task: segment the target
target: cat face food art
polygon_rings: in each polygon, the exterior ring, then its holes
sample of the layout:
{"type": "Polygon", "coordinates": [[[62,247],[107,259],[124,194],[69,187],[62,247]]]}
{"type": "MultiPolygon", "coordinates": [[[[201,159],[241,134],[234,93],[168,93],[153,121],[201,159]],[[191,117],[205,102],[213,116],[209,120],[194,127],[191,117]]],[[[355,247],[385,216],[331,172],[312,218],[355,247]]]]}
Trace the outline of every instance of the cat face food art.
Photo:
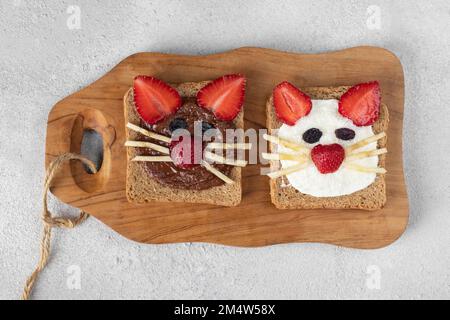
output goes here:
{"type": "Polygon", "coordinates": [[[245,78],[240,75],[225,75],[209,83],[199,90],[196,97],[182,98],[176,90],[161,80],[148,76],[137,76],[134,81],[133,91],[134,103],[140,118],[140,123],[128,123],[126,128],[139,133],[138,139],[131,141],[126,141],[125,146],[135,148],[137,156],[130,160],[141,162],[149,175],[163,185],[179,189],[202,190],[221,185],[235,183],[229,176],[233,166],[243,167],[248,163],[244,160],[222,157],[221,153],[226,149],[249,149],[251,145],[244,143],[237,143],[229,144],[218,141],[203,141],[209,129],[216,130],[224,137],[227,129],[236,129],[233,121],[242,110],[245,87],[245,78]],[[196,127],[201,129],[197,135],[196,127]]]}
{"type": "Polygon", "coordinates": [[[280,160],[281,166],[280,170],[269,173],[269,177],[273,179],[286,176],[289,184],[300,192],[316,197],[329,197],[347,195],[366,188],[374,182],[377,174],[384,174],[386,169],[378,167],[378,156],[387,152],[385,148],[377,149],[377,141],[387,135],[383,132],[375,134],[372,126],[379,118],[381,100],[379,84],[375,82],[364,83],[352,87],[338,100],[334,99],[324,100],[313,100],[290,83],[284,81],[274,88],[273,101],[277,117],[283,124],[279,129],[277,135],[265,135],[265,139],[277,145],[276,153],[266,153],[262,156],[268,160],[280,160]]]}

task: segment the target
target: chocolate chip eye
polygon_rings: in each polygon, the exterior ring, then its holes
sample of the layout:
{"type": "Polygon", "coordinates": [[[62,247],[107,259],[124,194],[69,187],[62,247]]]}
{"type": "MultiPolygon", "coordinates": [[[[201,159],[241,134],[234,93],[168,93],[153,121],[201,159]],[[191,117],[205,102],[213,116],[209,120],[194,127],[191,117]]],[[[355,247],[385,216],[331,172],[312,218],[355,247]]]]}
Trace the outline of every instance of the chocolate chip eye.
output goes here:
{"type": "Polygon", "coordinates": [[[173,132],[178,129],[187,129],[188,127],[188,125],[185,119],[181,118],[176,118],[172,120],[169,125],[169,129],[172,133],[173,132]]]}
{"type": "Polygon", "coordinates": [[[335,130],[335,134],[338,139],[345,140],[352,140],[355,136],[355,131],[351,129],[347,128],[341,128],[335,130]]]}
{"type": "Polygon", "coordinates": [[[211,124],[207,122],[202,121],[202,133],[204,133],[209,130],[212,129],[216,128],[211,124]]]}
{"type": "Polygon", "coordinates": [[[315,143],[319,141],[322,135],[322,133],[319,129],[315,128],[311,128],[304,132],[303,136],[303,140],[308,143],[311,144],[315,143]]]}

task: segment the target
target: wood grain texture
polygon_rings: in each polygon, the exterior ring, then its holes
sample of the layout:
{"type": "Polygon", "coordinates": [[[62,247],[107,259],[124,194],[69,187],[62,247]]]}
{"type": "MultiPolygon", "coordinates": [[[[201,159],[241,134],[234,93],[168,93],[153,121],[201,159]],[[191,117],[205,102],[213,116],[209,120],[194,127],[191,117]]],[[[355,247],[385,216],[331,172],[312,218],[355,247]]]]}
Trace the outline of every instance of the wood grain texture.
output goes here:
{"type": "Polygon", "coordinates": [[[104,140],[105,159],[99,173],[94,175],[86,174],[79,163],[66,165],[56,180],[52,191],[60,200],[88,212],[127,238],[144,243],[204,242],[241,246],[259,246],[290,242],[319,242],[357,248],[377,248],[385,246],[396,240],[405,230],[408,219],[408,202],[404,180],[402,160],[402,130],[404,95],[404,81],[401,63],[395,55],[385,49],[373,47],[359,47],[335,52],[320,54],[298,54],[258,48],[242,48],[224,53],[205,56],[185,56],[154,53],[139,53],[126,58],[103,77],[89,86],[57,103],[49,114],[46,145],[46,166],[55,156],[70,151],[79,153],[82,130],[88,128],[94,129],[101,134],[104,140]],[[212,79],[227,73],[243,73],[248,79],[245,106],[245,128],[265,128],[266,117],[265,110],[266,100],[277,83],[287,79],[301,87],[350,85],[371,80],[378,80],[381,85],[384,103],[388,105],[391,119],[388,132],[387,183],[387,205],[379,211],[341,210],[278,210],[271,204],[268,177],[260,175],[260,165],[249,166],[243,170],[243,201],[238,207],[228,208],[205,205],[178,203],[153,203],[138,205],[127,202],[125,194],[126,163],[125,134],[122,98],[131,85],[134,77],[140,74],[152,75],[172,83],[212,79]]]}

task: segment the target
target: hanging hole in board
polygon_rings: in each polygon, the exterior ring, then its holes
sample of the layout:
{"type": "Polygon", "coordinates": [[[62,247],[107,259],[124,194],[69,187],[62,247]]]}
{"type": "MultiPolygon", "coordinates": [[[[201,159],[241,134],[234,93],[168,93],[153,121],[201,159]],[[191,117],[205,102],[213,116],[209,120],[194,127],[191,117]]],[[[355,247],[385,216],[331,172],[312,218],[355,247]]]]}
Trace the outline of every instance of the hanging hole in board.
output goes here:
{"type": "MultiPolygon", "coordinates": [[[[85,156],[93,162],[96,168],[97,172],[100,170],[103,162],[104,150],[103,141],[102,137],[99,133],[92,129],[84,129],[83,134],[80,151],[81,155],[85,156]]],[[[83,164],[83,168],[89,175],[94,173],[87,165],[83,164]]]]}

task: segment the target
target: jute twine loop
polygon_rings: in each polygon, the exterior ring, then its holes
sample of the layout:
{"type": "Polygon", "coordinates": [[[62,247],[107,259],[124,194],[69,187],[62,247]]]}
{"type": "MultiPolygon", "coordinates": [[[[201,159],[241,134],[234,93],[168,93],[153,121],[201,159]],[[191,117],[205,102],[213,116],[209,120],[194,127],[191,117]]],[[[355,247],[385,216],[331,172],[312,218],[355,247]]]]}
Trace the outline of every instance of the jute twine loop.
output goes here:
{"type": "Polygon", "coordinates": [[[71,153],[66,153],[59,156],[51,162],[46,172],[43,196],[43,208],[42,219],[44,227],[43,230],[43,234],[40,245],[40,259],[35,269],[26,282],[22,295],[22,300],[28,300],[36,280],[41,271],[44,269],[48,261],[50,253],[51,233],[53,227],[68,228],[73,228],[80,224],[90,216],[82,210],[77,218],[70,218],[52,217],[52,215],[49,211],[47,201],[49,189],[54,178],[61,168],[63,163],[70,160],[78,160],[82,162],[90,168],[93,173],[97,172],[93,162],[83,156],[71,153]]]}

